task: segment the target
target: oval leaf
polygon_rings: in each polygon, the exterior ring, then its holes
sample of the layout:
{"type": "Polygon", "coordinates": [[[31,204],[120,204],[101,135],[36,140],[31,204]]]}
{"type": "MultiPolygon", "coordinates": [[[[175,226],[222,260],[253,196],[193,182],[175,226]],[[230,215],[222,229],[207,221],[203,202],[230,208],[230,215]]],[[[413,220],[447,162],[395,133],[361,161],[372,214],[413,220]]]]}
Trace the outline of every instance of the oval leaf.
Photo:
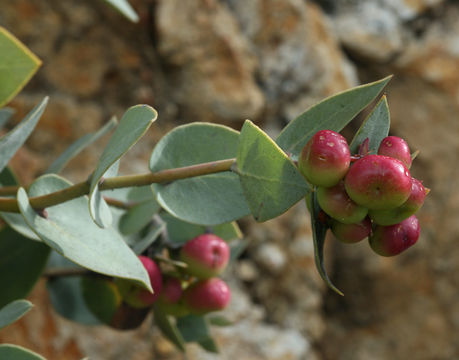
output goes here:
{"type": "Polygon", "coordinates": [[[369,153],[376,153],[382,140],[388,135],[390,126],[390,114],[386,96],[382,96],[380,100],[365,120],[355,135],[350,145],[351,154],[354,154],[358,152],[360,144],[367,138],[369,139],[369,153]]]}
{"type": "Polygon", "coordinates": [[[98,185],[103,176],[110,177],[109,170],[145,133],[157,117],[157,111],[148,105],[137,105],[128,109],[123,116],[119,124],[103,152],[91,179],[89,198],[89,209],[91,217],[98,226],[102,227],[106,227],[110,226],[112,220],[110,211],[108,206],[98,191],[98,185]]]}
{"type": "Polygon", "coordinates": [[[327,285],[327,286],[340,295],[344,296],[344,294],[337,288],[333,285],[326,271],[324,264],[324,259],[323,252],[325,240],[325,236],[328,228],[326,223],[327,222],[320,218],[319,213],[321,210],[317,201],[316,190],[306,196],[307,207],[311,210],[310,213],[313,236],[315,259],[315,264],[318,271],[321,277],[327,285]]]}
{"type": "MultiPolygon", "coordinates": [[[[188,222],[205,225],[215,225],[231,221],[247,215],[250,211],[244,197],[238,176],[234,173],[228,171],[219,173],[178,180],[168,184],[154,184],[153,187],[158,201],[162,207],[174,216],[188,222]]],[[[194,123],[177,127],[162,138],[154,149],[150,161],[150,168],[153,172],[166,169],[177,168],[236,157],[239,138],[239,133],[225,126],[205,123],[194,123]]]]}
{"type": "Polygon", "coordinates": [[[0,347],[0,359],[17,360],[46,360],[45,358],[29,350],[19,346],[10,344],[2,344],[0,347]]]}
{"type": "Polygon", "coordinates": [[[1,329],[14,322],[20,318],[28,312],[33,306],[31,302],[26,300],[20,299],[21,300],[16,300],[1,308],[0,309],[0,329],[1,329]]]}
{"type": "MultiPolygon", "coordinates": [[[[43,241],[59,253],[70,260],[90,270],[110,276],[136,280],[143,284],[147,289],[151,290],[148,274],[137,257],[126,244],[117,231],[112,228],[103,229],[94,224],[87,211],[88,201],[86,197],[82,197],[51,207],[47,209],[47,219],[41,216],[31,207],[25,190],[21,187],[18,192],[18,202],[21,213],[29,226],[43,241]]],[[[61,190],[71,185],[69,182],[55,175],[46,175],[39,178],[29,187],[30,196],[38,196],[61,190]]]]}
{"type": "Polygon", "coordinates": [[[390,76],[381,80],[371,83],[353,88],[328,98],[310,108],[288,124],[279,135],[276,141],[281,148],[295,159],[297,159],[300,152],[310,138],[319,130],[328,129],[338,132],[344,128],[355,116],[375,99],[391,78],[390,76]]]}
{"type": "Polygon", "coordinates": [[[117,122],[116,117],[112,117],[104,126],[97,131],[93,133],[87,134],[82,137],[69,146],[48,168],[45,173],[58,173],[66,166],[68,162],[76,156],[89,145],[96,141],[116,126],[117,122]]]}
{"type": "Polygon", "coordinates": [[[303,197],[309,190],[309,186],[294,164],[278,146],[259,128],[247,119],[241,131],[237,159],[237,166],[244,194],[255,219],[260,222],[268,220],[278,216],[286,211],[303,197]]]}
{"type": "Polygon", "coordinates": [[[23,88],[37,70],[41,63],[41,61],[27,48],[16,38],[4,28],[0,26],[0,54],[2,54],[0,58],[0,107],[7,103],[23,88]]]}
{"type": "MultiPolygon", "coordinates": [[[[14,155],[18,149],[22,146],[34,129],[42,114],[48,102],[48,97],[45,97],[38,105],[34,107],[22,121],[14,128],[0,139],[0,172],[5,168],[9,161],[14,155]]],[[[0,85],[2,80],[0,74],[0,85]]],[[[0,53],[2,53],[0,48],[0,53]]]]}
{"type": "Polygon", "coordinates": [[[39,279],[44,268],[50,252],[50,248],[44,244],[40,242],[30,240],[8,227],[4,227],[0,232],[0,289],[0,307],[5,305],[14,300],[26,297],[39,279]]]}

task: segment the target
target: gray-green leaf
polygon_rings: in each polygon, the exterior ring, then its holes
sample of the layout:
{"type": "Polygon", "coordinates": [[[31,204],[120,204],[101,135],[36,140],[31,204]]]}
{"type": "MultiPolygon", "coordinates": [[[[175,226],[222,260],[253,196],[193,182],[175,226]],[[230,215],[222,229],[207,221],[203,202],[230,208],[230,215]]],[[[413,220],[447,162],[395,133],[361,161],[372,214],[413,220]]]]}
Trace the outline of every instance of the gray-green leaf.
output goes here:
{"type": "Polygon", "coordinates": [[[28,312],[33,306],[31,302],[26,300],[20,299],[21,300],[16,300],[1,308],[0,309],[0,329],[1,329],[16,321],[28,312]]]}
{"type": "Polygon", "coordinates": [[[244,194],[255,219],[260,222],[268,220],[278,216],[286,211],[303,197],[310,190],[307,183],[294,164],[278,146],[259,128],[247,119],[241,131],[237,160],[237,165],[244,194]]]}
{"type": "Polygon", "coordinates": [[[313,135],[319,130],[328,129],[338,132],[344,128],[355,116],[375,99],[391,78],[390,76],[381,80],[371,83],[353,88],[328,98],[310,108],[288,124],[279,135],[276,142],[286,153],[291,154],[292,158],[296,159],[304,146],[313,135]]]}
{"type": "Polygon", "coordinates": [[[0,139],[0,172],[4,169],[17,150],[22,146],[34,129],[46,106],[48,101],[48,97],[45,97],[38,105],[34,107],[22,121],[12,130],[0,139]]]}
{"type": "Polygon", "coordinates": [[[103,152],[94,172],[91,179],[89,198],[89,210],[91,217],[98,226],[102,227],[106,227],[110,226],[112,219],[110,209],[98,191],[98,185],[102,177],[111,177],[108,173],[109,169],[143,136],[150,126],[157,119],[157,112],[151,107],[147,105],[137,105],[128,109],[123,116],[119,124],[103,152]]]}
{"type": "MultiPolygon", "coordinates": [[[[137,257],[126,244],[118,232],[111,228],[101,229],[91,219],[87,211],[88,201],[86,197],[81,197],[46,209],[47,218],[40,216],[30,205],[27,194],[24,189],[20,187],[17,198],[20,210],[26,222],[43,241],[63,256],[84,267],[96,272],[111,276],[135,280],[144,285],[147,289],[151,290],[148,274],[137,257]]],[[[36,180],[29,188],[29,196],[38,196],[61,190],[71,185],[70,183],[56,175],[44,175],[36,180]]]]}
{"type": "MultiPolygon", "coordinates": [[[[168,184],[154,184],[153,188],[158,201],[163,208],[174,216],[188,222],[203,225],[216,225],[237,219],[251,213],[244,197],[239,178],[236,174],[230,171],[174,181],[168,184]]],[[[194,123],[177,127],[162,138],[154,149],[150,161],[150,168],[153,172],[161,170],[183,167],[220,160],[229,159],[236,157],[239,138],[239,133],[225,126],[205,123],[194,123]]]]}
{"type": "Polygon", "coordinates": [[[386,96],[382,96],[380,100],[365,120],[355,135],[350,145],[351,154],[354,154],[358,152],[360,144],[367,138],[369,138],[369,153],[376,153],[382,140],[388,135],[390,126],[390,114],[386,96]]]}
{"type": "Polygon", "coordinates": [[[336,288],[333,284],[327,274],[324,263],[324,256],[323,252],[325,240],[325,236],[328,228],[325,220],[320,217],[320,212],[321,210],[319,205],[317,199],[316,191],[313,191],[306,197],[307,207],[311,210],[310,213],[311,222],[313,234],[313,238],[315,259],[315,264],[320,276],[324,281],[327,285],[327,286],[340,295],[345,296],[338,288],[336,288]]]}

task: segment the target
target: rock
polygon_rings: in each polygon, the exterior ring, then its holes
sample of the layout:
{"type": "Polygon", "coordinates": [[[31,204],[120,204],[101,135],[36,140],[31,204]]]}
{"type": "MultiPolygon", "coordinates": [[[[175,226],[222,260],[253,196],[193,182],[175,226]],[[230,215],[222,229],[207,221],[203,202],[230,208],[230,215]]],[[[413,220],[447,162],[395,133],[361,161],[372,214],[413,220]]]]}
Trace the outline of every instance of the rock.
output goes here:
{"type": "Polygon", "coordinates": [[[414,19],[427,10],[441,4],[445,0],[419,0],[415,1],[409,0],[390,0],[386,1],[370,0],[370,1],[359,0],[355,1],[343,1],[337,2],[332,15],[333,23],[335,27],[337,36],[349,52],[358,57],[371,61],[384,63],[390,61],[401,53],[411,37],[409,30],[406,26],[406,22],[414,19]]]}
{"type": "Polygon", "coordinates": [[[158,49],[163,61],[173,68],[173,91],[170,95],[174,98],[187,110],[187,121],[242,121],[246,118],[257,120],[264,106],[264,98],[255,81],[256,60],[251,53],[230,12],[217,0],[193,0],[185,2],[178,0],[162,0],[157,4],[158,49]]]}
{"type": "Polygon", "coordinates": [[[241,29],[250,41],[253,49],[259,60],[259,80],[268,100],[269,112],[266,117],[276,117],[280,114],[285,119],[290,120],[297,116],[316,101],[331,94],[344,89],[356,83],[355,71],[340,50],[332,29],[326,18],[315,4],[298,0],[255,0],[248,3],[242,0],[228,0],[230,7],[239,21],[241,29]]]}
{"type": "Polygon", "coordinates": [[[298,331],[291,329],[282,329],[278,326],[268,325],[260,322],[263,313],[260,308],[252,304],[246,294],[239,289],[235,283],[231,283],[231,287],[234,300],[232,300],[229,308],[222,313],[223,316],[235,321],[233,325],[227,327],[217,328],[213,328],[213,332],[222,352],[217,355],[207,353],[195,346],[189,346],[189,359],[209,360],[213,359],[230,360],[234,359],[249,360],[281,360],[308,359],[311,352],[310,344],[298,331]]]}

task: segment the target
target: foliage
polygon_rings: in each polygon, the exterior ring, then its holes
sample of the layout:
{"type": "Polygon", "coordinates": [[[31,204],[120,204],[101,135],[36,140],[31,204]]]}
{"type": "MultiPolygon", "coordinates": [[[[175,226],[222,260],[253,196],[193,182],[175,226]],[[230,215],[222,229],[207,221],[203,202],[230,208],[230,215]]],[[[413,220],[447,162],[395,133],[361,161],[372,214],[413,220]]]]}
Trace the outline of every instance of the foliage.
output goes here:
{"type": "MultiPolygon", "coordinates": [[[[116,120],[112,120],[97,132],[85,136],[70,146],[48,169],[45,174],[26,187],[20,186],[7,163],[26,140],[43,114],[48,100],[44,99],[14,128],[0,139],[0,182],[1,186],[0,215],[5,223],[0,233],[0,284],[3,290],[0,296],[0,326],[6,325],[26,312],[31,304],[20,299],[26,297],[41,275],[47,276],[51,303],[59,314],[73,321],[88,325],[106,324],[121,329],[136,327],[143,321],[149,310],[130,309],[122,300],[116,286],[116,278],[130,279],[138,285],[152,291],[148,275],[136,255],[146,254],[163,265],[165,274],[179,277],[186,286],[194,281],[186,273],[186,265],[178,259],[179,250],[190,238],[211,231],[230,244],[232,262],[244,249],[246,244],[235,220],[251,214],[259,223],[277,217],[304,198],[310,210],[314,238],[315,258],[318,272],[330,288],[342,294],[331,282],[324,267],[323,250],[328,224],[321,218],[314,188],[299,172],[296,163],[302,148],[318,130],[329,129],[338,132],[378,96],[390,78],[354,88],[328,98],[302,113],[285,127],[275,141],[248,119],[240,132],[222,125],[203,123],[193,123],[177,127],[163,137],[153,149],[149,165],[151,172],[146,174],[118,176],[118,165],[124,154],[140,139],[157,117],[156,110],[146,105],[138,105],[128,109],[116,127],[88,182],[73,184],[56,174],[80,151],[116,126],[116,120]]],[[[217,352],[218,348],[211,335],[209,324],[228,325],[232,323],[222,317],[197,314],[167,314],[156,303],[152,308],[155,323],[167,338],[184,352],[186,342],[195,342],[208,351],[217,352]]],[[[0,28],[0,69],[8,68],[16,81],[6,80],[4,73],[0,71],[0,105],[7,103],[20,89],[36,69],[40,62],[4,29],[0,28]],[[6,45],[13,49],[8,56],[3,56],[6,45]],[[9,66],[22,61],[28,65],[21,67],[9,66]]],[[[353,154],[357,152],[361,143],[369,138],[369,151],[374,153],[389,129],[389,113],[386,98],[382,97],[356,134],[349,146],[353,154]]],[[[0,358],[17,359],[42,359],[26,350],[12,345],[0,345],[0,358]]],[[[126,1],[108,1],[133,21],[137,19],[126,1]]],[[[9,120],[12,109],[4,108],[0,110],[0,125],[9,120]]]]}

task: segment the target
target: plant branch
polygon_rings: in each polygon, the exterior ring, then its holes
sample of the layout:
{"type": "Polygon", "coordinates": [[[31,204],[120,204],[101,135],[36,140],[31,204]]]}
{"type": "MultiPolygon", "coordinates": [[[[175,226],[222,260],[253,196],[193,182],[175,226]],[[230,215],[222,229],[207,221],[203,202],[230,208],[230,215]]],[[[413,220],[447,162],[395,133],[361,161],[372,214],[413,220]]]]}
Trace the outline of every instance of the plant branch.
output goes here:
{"type": "MultiPolygon", "coordinates": [[[[128,187],[149,185],[155,183],[168,183],[177,180],[221,172],[230,171],[236,160],[234,158],[198,164],[185,167],[163,170],[151,173],[136,175],[121,176],[105,179],[99,186],[100,191],[128,187]]],[[[48,194],[30,198],[29,200],[32,207],[37,210],[42,209],[62,203],[88,194],[90,189],[90,184],[86,181],[73,185],[61,190],[48,194]]],[[[9,212],[19,212],[17,200],[12,198],[0,198],[0,211],[9,212]]],[[[7,186],[9,187],[0,188],[0,195],[17,195],[18,187],[7,186]]]]}

